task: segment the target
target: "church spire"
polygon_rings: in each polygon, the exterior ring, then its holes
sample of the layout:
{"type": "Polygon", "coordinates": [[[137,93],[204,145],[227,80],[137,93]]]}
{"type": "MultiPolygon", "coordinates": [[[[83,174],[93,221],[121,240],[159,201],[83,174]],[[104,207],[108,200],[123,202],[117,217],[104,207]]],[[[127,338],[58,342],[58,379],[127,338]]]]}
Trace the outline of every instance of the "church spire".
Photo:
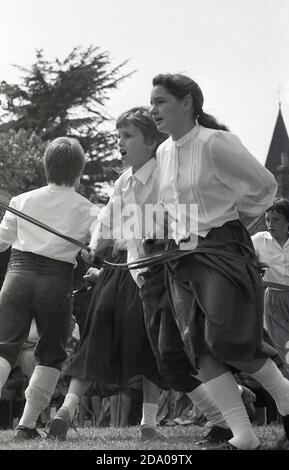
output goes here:
{"type": "MultiPolygon", "coordinates": [[[[265,167],[272,172],[276,179],[278,186],[277,196],[282,197],[289,198],[289,140],[282,114],[281,105],[280,92],[278,103],[279,107],[278,114],[274,130],[265,165],[265,167]]],[[[260,231],[266,230],[265,221],[264,216],[260,216],[251,226],[249,230],[250,236],[260,231]]]]}
{"type": "Polygon", "coordinates": [[[279,98],[279,109],[276,123],[268,153],[265,166],[268,170],[270,170],[275,176],[277,167],[281,165],[281,155],[285,153],[285,154],[289,155],[289,139],[285,124],[283,118],[281,108],[281,102],[279,98]]]}

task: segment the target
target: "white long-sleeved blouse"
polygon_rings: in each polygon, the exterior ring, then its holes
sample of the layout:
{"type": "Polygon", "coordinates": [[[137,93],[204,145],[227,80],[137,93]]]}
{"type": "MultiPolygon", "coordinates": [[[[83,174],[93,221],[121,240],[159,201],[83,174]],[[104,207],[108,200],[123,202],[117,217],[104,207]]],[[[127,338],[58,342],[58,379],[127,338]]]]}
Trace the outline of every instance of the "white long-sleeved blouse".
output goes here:
{"type": "MultiPolygon", "coordinates": [[[[197,204],[198,211],[197,234],[203,237],[214,227],[218,227],[231,220],[246,218],[254,219],[263,214],[268,207],[272,205],[277,189],[277,184],[274,177],[243,145],[238,137],[229,132],[206,128],[197,124],[192,130],[175,142],[170,138],[161,144],[157,152],[160,174],[160,198],[166,206],[172,204],[197,204]]],[[[190,234],[181,232],[174,237],[177,242],[190,234]]],[[[196,226],[194,222],[192,226],[188,220],[185,227],[196,226]]]]}

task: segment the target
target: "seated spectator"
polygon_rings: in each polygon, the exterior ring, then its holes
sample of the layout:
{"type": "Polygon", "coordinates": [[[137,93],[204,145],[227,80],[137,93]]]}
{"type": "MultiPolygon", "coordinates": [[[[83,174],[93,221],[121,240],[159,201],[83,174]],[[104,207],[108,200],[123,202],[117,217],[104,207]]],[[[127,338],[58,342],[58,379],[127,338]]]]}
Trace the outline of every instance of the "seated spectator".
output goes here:
{"type": "Polygon", "coordinates": [[[3,387],[0,399],[0,429],[8,429],[13,427],[13,419],[20,418],[23,410],[24,402],[24,392],[25,381],[21,368],[16,364],[11,370],[8,379],[3,387]]]}
{"type": "Polygon", "coordinates": [[[186,408],[174,419],[174,423],[179,425],[183,425],[184,426],[194,424],[200,426],[206,426],[207,422],[209,425],[209,431],[211,428],[211,423],[208,423],[204,415],[199,409],[193,402],[190,402],[186,408]]]}
{"type": "Polygon", "coordinates": [[[252,423],[255,419],[257,414],[256,407],[255,405],[257,400],[256,394],[249,388],[243,385],[239,384],[238,385],[241,394],[242,400],[246,408],[247,412],[248,415],[252,423]]]}
{"type": "Polygon", "coordinates": [[[94,382],[80,400],[77,421],[79,426],[85,426],[87,423],[87,419],[90,420],[92,425],[97,426],[125,427],[130,426],[139,425],[141,420],[143,395],[142,392],[142,376],[137,376],[130,379],[126,389],[122,389],[118,386],[102,384],[94,382]]]}
{"type": "Polygon", "coordinates": [[[80,334],[81,334],[87,314],[93,291],[93,284],[89,284],[83,277],[87,271],[87,267],[84,262],[80,255],[77,258],[77,266],[74,272],[74,280],[73,303],[73,314],[76,320],[77,326],[78,324],[80,334]]]}
{"type": "Polygon", "coordinates": [[[257,382],[245,373],[238,373],[238,381],[242,388],[247,390],[244,397],[242,394],[243,400],[247,410],[249,416],[253,424],[257,425],[270,424],[270,422],[278,420],[278,413],[276,405],[270,394],[257,382]],[[250,405],[246,399],[246,395],[248,398],[248,390],[252,392],[255,396],[255,401],[251,400],[251,404],[250,405]]]}
{"type": "Polygon", "coordinates": [[[23,374],[27,377],[28,381],[29,382],[36,364],[36,362],[34,354],[34,350],[37,343],[39,337],[38,334],[35,320],[33,318],[31,325],[29,335],[25,343],[24,344],[17,361],[21,369],[23,374]]]}
{"type": "Polygon", "coordinates": [[[157,418],[158,423],[162,425],[171,425],[169,426],[177,425],[198,424],[203,425],[205,421],[203,414],[198,410],[194,404],[188,397],[186,393],[172,390],[167,391],[163,390],[160,396],[157,418]]]}

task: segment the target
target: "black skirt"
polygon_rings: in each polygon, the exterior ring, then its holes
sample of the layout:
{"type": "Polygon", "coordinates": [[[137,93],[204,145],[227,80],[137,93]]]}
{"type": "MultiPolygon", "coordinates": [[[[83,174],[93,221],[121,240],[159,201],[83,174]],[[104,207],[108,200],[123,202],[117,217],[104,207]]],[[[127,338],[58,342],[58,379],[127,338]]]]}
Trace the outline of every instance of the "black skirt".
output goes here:
{"type": "MultiPolygon", "coordinates": [[[[147,335],[144,322],[142,304],[139,294],[139,289],[128,270],[104,270],[100,274],[93,293],[86,320],[78,349],[67,371],[67,375],[82,379],[86,379],[103,384],[112,385],[113,394],[118,388],[127,389],[130,379],[138,375],[143,375],[160,387],[167,388],[159,374],[154,356],[147,335]]],[[[123,252],[113,259],[117,263],[126,262],[127,252],[123,252]]]]}
{"type": "Polygon", "coordinates": [[[174,390],[186,392],[191,392],[202,383],[194,377],[195,371],[191,363],[184,350],[183,342],[174,317],[165,286],[165,270],[163,265],[155,267],[147,272],[143,273],[144,283],[140,290],[144,311],[145,324],[161,375],[168,385],[174,390]]]}
{"type": "Polygon", "coordinates": [[[202,253],[196,252],[183,257],[166,265],[166,286],[173,313],[180,332],[186,353],[195,369],[198,370],[198,359],[204,352],[211,352],[220,362],[239,361],[249,361],[255,358],[259,358],[276,355],[276,351],[263,341],[263,319],[264,291],[262,279],[258,271],[254,249],[248,232],[240,222],[236,220],[225,224],[221,227],[212,229],[205,238],[199,238],[198,249],[203,249],[202,253]]]}

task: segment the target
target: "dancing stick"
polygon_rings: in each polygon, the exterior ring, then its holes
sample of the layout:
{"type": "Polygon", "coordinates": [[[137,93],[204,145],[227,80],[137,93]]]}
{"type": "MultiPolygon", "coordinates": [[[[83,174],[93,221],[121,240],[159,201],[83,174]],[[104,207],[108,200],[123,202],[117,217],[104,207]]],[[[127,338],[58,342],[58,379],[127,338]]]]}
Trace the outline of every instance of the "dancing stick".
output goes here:
{"type": "MultiPolygon", "coordinates": [[[[136,269],[153,266],[157,264],[161,264],[183,256],[191,252],[192,251],[182,251],[177,248],[176,249],[166,250],[156,252],[151,255],[132,262],[122,263],[116,263],[110,262],[97,255],[97,257],[105,268],[110,269],[136,269]]],[[[11,197],[2,191],[0,191],[0,206],[4,208],[8,211],[21,218],[53,234],[89,252],[91,251],[90,247],[81,242],[58,231],[34,218],[10,206],[9,204],[11,197]]]]}

